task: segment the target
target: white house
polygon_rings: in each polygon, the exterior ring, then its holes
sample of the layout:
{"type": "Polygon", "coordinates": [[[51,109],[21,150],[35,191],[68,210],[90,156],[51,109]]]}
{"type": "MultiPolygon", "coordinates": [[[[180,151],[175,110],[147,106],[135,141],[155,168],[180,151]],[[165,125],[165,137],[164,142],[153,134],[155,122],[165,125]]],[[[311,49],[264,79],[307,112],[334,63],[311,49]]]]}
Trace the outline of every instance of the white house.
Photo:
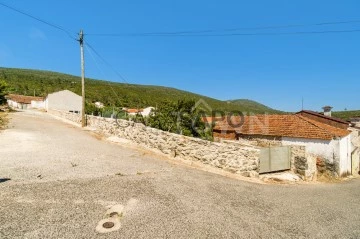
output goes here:
{"type": "Polygon", "coordinates": [[[95,102],[94,104],[96,108],[100,109],[104,108],[104,104],[101,102],[95,102]]]}
{"type": "Polygon", "coordinates": [[[17,109],[44,109],[44,99],[41,97],[28,96],[12,94],[10,94],[6,96],[7,102],[10,107],[17,109]]]}
{"type": "Polygon", "coordinates": [[[147,107],[146,109],[145,107],[141,113],[142,116],[144,117],[148,117],[151,113],[152,110],[156,108],[153,107],[147,107]]]}
{"type": "Polygon", "coordinates": [[[45,102],[43,98],[36,100],[32,100],[31,103],[31,108],[38,109],[45,109],[45,102]]]}
{"type": "Polygon", "coordinates": [[[130,116],[136,116],[138,114],[142,115],[144,117],[148,117],[153,109],[156,109],[153,107],[146,107],[148,108],[141,109],[137,109],[123,108],[124,111],[130,116]]]}
{"type": "Polygon", "coordinates": [[[68,90],[64,90],[62,91],[56,92],[48,95],[45,100],[45,107],[47,111],[52,110],[58,110],[77,113],[80,113],[82,108],[82,97],[68,90]]]}
{"type": "Polygon", "coordinates": [[[333,164],[336,171],[339,176],[344,176],[353,174],[352,167],[352,150],[351,137],[350,133],[342,137],[334,135],[334,139],[310,139],[302,138],[282,137],[282,144],[286,146],[297,145],[302,146],[306,146],[306,152],[316,156],[320,156],[327,161],[327,163],[333,164]]]}
{"type": "Polygon", "coordinates": [[[360,174],[360,132],[359,128],[355,128],[353,127],[349,129],[353,132],[351,133],[352,149],[352,173],[353,175],[357,175],[360,174]]]}
{"type": "Polygon", "coordinates": [[[319,161],[323,160],[326,164],[326,167],[331,169],[340,176],[345,176],[353,173],[352,165],[357,163],[351,158],[354,151],[351,137],[351,133],[347,128],[349,123],[322,115],[317,121],[313,115],[306,117],[304,111],[297,114],[287,115],[256,115],[240,117],[235,117],[228,122],[230,120],[224,120],[217,123],[213,130],[213,137],[218,138],[231,139],[235,140],[239,139],[264,140],[278,142],[285,146],[297,145],[301,146],[305,146],[307,153],[317,157],[319,161]]]}

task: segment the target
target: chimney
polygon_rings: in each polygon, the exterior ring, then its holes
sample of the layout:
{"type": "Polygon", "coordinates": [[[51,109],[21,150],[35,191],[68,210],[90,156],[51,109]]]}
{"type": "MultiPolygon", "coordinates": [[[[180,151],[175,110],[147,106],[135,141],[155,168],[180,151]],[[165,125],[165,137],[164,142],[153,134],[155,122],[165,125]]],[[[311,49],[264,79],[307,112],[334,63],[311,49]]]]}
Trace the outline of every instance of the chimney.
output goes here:
{"type": "Polygon", "coordinates": [[[325,106],[322,108],[324,112],[322,113],[326,116],[331,117],[332,115],[332,111],[333,107],[329,106],[325,106]]]}

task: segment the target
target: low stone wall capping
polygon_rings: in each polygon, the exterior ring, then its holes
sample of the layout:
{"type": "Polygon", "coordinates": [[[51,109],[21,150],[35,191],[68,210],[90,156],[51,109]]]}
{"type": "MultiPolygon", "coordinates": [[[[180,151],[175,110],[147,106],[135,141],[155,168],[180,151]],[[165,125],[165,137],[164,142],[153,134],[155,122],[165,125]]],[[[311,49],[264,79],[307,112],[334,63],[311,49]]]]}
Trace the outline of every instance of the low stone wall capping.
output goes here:
{"type": "MultiPolygon", "coordinates": [[[[87,125],[95,129],[106,136],[117,136],[121,138],[129,140],[143,147],[159,150],[163,153],[172,157],[178,157],[187,160],[196,161],[234,173],[237,173],[246,176],[257,176],[259,171],[259,161],[260,149],[255,147],[245,146],[238,143],[224,142],[220,143],[216,142],[212,142],[196,138],[188,137],[147,127],[142,124],[124,120],[118,120],[87,115],[87,125]]],[[[51,114],[76,123],[81,123],[81,114],[52,110],[47,111],[51,114]]]]}

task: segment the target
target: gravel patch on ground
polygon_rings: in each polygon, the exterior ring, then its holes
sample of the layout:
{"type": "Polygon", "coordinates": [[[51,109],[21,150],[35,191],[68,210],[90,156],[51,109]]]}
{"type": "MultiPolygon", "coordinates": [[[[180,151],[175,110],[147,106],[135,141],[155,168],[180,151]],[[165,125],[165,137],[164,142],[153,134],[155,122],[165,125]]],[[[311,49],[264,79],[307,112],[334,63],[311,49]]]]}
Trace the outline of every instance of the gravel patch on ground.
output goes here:
{"type": "Polygon", "coordinates": [[[18,112],[10,115],[11,121],[9,128],[1,134],[0,143],[1,164],[0,173],[1,177],[11,178],[13,182],[20,182],[45,181],[100,177],[119,173],[128,174],[135,174],[139,172],[154,172],[163,171],[165,166],[169,164],[164,161],[158,161],[154,163],[154,157],[144,152],[113,145],[101,140],[93,135],[72,125],[68,125],[54,119],[46,114],[33,112],[18,112]]]}

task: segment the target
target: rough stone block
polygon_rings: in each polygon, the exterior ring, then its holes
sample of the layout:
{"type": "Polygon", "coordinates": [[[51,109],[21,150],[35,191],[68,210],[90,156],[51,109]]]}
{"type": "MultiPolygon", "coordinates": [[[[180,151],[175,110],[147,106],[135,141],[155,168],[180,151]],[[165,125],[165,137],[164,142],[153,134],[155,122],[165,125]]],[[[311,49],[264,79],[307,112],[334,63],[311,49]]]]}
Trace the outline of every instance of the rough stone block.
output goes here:
{"type": "Polygon", "coordinates": [[[259,177],[259,174],[255,171],[244,171],[239,173],[241,174],[239,175],[246,177],[255,178],[259,177]]]}

